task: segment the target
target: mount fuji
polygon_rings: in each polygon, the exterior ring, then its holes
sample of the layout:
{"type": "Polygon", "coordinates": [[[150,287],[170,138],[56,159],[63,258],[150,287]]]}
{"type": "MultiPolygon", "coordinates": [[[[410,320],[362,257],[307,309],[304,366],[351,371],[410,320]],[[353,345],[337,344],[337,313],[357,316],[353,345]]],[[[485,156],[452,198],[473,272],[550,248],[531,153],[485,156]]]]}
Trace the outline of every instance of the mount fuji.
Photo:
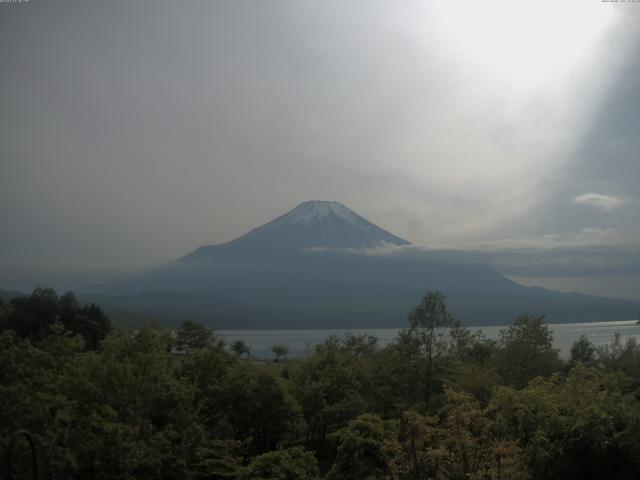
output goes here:
{"type": "Polygon", "coordinates": [[[410,245],[407,241],[373,224],[340,203],[327,201],[307,201],[290,211],[234,240],[223,244],[202,246],[187,255],[138,277],[84,290],[82,298],[100,303],[117,319],[120,312],[169,320],[198,318],[218,328],[366,328],[406,326],[406,314],[428,289],[443,291],[454,315],[467,325],[492,325],[509,323],[520,313],[545,313],[550,322],[570,322],[632,318],[635,304],[628,301],[557,292],[535,287],[525,287],[482,265],[438,262],[420,258],[368,254],[374,247],[410,245]]]}
{"type": "Polygon", "coordinates": [[[217,259],[219,251],[239,253],[248,256],[271,254],[287,254],[296,253],[306,249],[357,249],[370,248],[386,244],[399,245],[409,245],[408,241],[402,239],[373,224],[338,202],[322,201],[308,201],[299,205],[287,213],[265,224],[254,229],[237,239],[222,245],[203,246],[178,261],[195,263],[217,259]]]}

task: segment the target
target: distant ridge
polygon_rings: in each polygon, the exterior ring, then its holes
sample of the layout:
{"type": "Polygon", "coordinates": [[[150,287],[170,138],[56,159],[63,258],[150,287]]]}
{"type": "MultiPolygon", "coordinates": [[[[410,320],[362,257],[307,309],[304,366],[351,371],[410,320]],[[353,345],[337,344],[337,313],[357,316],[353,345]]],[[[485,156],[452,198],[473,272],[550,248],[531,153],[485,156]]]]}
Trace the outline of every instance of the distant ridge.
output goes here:
{"type": "Polygon", "coordinates": [[[0,289],[0,298],[4,301],[8,301],[14,298],[28,296],[28,294],[23,292],[4,290],[0,289]]]}

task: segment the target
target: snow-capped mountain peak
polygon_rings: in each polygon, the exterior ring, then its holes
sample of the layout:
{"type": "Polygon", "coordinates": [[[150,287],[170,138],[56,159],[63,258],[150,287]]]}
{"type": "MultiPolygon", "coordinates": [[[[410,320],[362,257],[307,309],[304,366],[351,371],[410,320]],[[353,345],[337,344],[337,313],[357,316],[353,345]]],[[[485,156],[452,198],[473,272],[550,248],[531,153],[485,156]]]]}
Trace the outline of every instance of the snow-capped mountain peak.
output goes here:
{"type": "Polygon", "coordinates": [[[373,224],[340,203],[333,201],[322,201],[315,200],[302,203],[283,215],[226,244],[215,246],[203,246],[182,260],[195,261],[220,253],[220,248],[233,250],[235,254],[250,255],[261,252],[281,253],[286,252],[297,252],[311,248],[350,249],[372,248],[383,244],[406,245],[410,243],[373,224]]]}
{"type": "Polygon", "coordinates": [[[283,216],[278,218],[277,226],[282,226],[287,225],[291,226],[296,225],[307,225],[323,221],[333,215],[355,226],[361,223],[364,219],[340,203],[333,201],[327,201],[313,200],[302,203],[283,216]]]}
{"type": "Polygon", "coordinates": [[[277,243],[290,248],[327,247],[332,248],[360,248],[373,247],[383,243],[402,245],[408,244],[408,242],[373,224],[338,202],[313,200],[304,202],[285,214],[264,225],[260,226],[234,242],[256,241],[266,243],[277,243]]]}

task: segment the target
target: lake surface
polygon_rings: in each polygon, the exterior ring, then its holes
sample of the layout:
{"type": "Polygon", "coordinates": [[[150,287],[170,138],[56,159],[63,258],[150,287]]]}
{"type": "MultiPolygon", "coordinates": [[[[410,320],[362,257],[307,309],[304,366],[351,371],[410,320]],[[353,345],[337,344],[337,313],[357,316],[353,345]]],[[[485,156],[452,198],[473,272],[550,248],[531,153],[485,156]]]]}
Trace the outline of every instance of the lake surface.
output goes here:
{"type": "MultiPolygon", "coordinates": [[[[275,358],[270,348],[276,344],[282,344],[289,347],[289,357],[302,357],[311,352],[314,346],[323,342],[331,335],[342,337],[349,333],[356,334],[363,334],[367,333],[377,337],[381,346],[391,343],[402,328],[386,328],[384,329],[335,329],[291,330],[222,330],[217,332],[228,344],[240,338],[252,348],[252,355],[262,358],[275,358]]],[[[572,344],[583,334],[595,345],[600,346],[611,342],[616,332],[620,334],[622,340],[633,337],[640,338],[640,326],[636,325],[634,320],[621,321],[555,324],[548,325],[553,334],[554,340],[554,347],[560,350],[561,356],[568,358],[572,344]]],[[[500,326],[470,327],[472,331],[481,330],[489,338],[497,339],[500,331],[508,327],[500,326]]]]}

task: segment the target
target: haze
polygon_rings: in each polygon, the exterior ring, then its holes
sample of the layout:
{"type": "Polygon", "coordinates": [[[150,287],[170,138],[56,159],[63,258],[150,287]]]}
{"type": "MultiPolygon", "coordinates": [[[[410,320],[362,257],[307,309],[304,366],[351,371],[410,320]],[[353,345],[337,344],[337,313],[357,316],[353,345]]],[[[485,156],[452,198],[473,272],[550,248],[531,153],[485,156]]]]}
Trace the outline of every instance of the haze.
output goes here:
{"type": "Polygon", "coordinates": [[[640,299],[640,112],[640,4],[582,0],[519,2],[492,1],[316,2],[283,1],[174,2],[146,1],[82,2],[81,1],[0,3],[1,97],[0,124],[0,288],[29,289],[38,283],[68,289],[176,259],[201,245],[226,242],[310,199],[337,200],[379,226],[415,244],[401,253],[485,263],[522,282],[564,290],[640,299]]]}

